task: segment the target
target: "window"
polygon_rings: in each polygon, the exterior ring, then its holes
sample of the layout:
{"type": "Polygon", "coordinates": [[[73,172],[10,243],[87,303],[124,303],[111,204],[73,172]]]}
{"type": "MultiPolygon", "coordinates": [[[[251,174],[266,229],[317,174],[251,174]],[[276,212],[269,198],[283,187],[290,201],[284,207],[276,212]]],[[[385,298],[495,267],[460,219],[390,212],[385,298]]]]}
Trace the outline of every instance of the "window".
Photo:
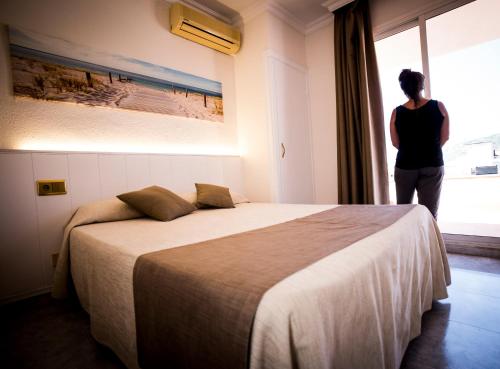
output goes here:
{"type": "Polygon", "coordinates": [[[397,151],[392,145],[390,141],[389,122],[393,108],[407,101],[402,93],[398,83],[398,78],[399,74],[403,68],[410,68],[413,70],[422,70],[422,59],[420,49],[420,39],[418,27],[414,27],[390,37],[386,38],[376,43],[377,61],[379,65],[379,72],[383,99],[384,113],[386,124],[385,130],[386,140],[386,148],[389,172],[390,184],[390,198],[392,203],[396,203],[396,198],[392,167],[394,167],[397,151]]]}
{"type": "Polygon", "coordinates": [[[426,22],[432,92],[433,98],[445,100],[451,119],[451,132],[450,141],[444,148],[446,179],[443,189],[443,207],[440,215],[444,221],[452,223],[481,223],[500,224],[500,179],[499,173],[500,159],[494,155],[500,149],[500,122],[495,108],[500,100],[500,24],[497,19],[500,12],[500,0],[478,0],[471,3],[430,19],[426,22]]]}
{"type": "MultiPolygon", "coordinates": [[[[397,77],[402,68],[408,68],[423,71],[422,66],[428,66],[427,77],[432,98],[444,101],[450,115],[450,140],[443,149],[446,173],[442,191],[439,220],[442,230],[449,233],[474,234],[500,236],[500,156],[500,124],[496,107],[500,101],[500,24],[497,20],[500,9],[500,0],[477,0],[468,4],[436,16],[422,15],[413,23],[417,26],[376,42],[376,47],[386,119],[388,148],[388,166],[392,177],[396,151],[390,144],[388,126],[392,109],[406,100],[399,87],[397,77]],[[421,47],[428,50],[427,54],[421,55],[421,47]],[[425,39],[420,39],[420,34],[426,35],[425,39]]],[[[394,180],[391,180],[391,201],[395,202],[394,180]]]]}

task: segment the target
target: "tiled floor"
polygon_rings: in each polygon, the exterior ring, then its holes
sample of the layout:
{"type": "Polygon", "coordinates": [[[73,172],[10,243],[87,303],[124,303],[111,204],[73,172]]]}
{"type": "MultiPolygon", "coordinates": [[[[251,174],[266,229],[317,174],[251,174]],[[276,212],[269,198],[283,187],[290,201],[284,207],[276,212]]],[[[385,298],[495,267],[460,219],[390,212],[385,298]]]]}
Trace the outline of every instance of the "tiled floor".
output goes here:
{"type": "Polygon", "coordinates": [[[500,274],[500,259],[465,255],[457,254],[448,254],[449,263],[452,268],[456,268],[489,273],[496,274],[500,274]]]}
{"type": "MultiPolygon", "coordinates": [[[[412,341],[408,348],[401,368],[407,369],[414,368],[450,368],[477,369],[500,368],[500,274],[494,274],[452,267],[452,284],[449,288],[449,298],[435,303],[432,310],[424,315],[421,336],[412,341]]],[[[496,273],[500,273],[500,268],[495,268],[496,273]]],[[[452,265],[454,260],[450,258],[452,265]]]]}
{"type": "MultiPolygon", "coordinates": [[[[500,260],[468,256],[450,255],[449,260],[452,267],[452,284],[449,289],[449,299],[434,303],[433,310],[424,314],[421,336],[412,341],[409,346],[401,367],[405,369],[426,368],[477,369],[489,369],[500,368],[500,260]]],[[[0,308],[0,368],[39,368],[98,369],[124,369],[123,365],[111,351],[96,343],[91,337],[88,317],[77,303],[69,301],[55,301],[46,294],[0,308]]]]}
{"type": "Polygon", "coordinates": [[[52,299],[48,293],[5,306],[0,308],[0,368],[5,369],[126,369],[112,351],[97,343],[91,336],[88,316],[82,309],[77,301],[61,301],[52,299]]]}

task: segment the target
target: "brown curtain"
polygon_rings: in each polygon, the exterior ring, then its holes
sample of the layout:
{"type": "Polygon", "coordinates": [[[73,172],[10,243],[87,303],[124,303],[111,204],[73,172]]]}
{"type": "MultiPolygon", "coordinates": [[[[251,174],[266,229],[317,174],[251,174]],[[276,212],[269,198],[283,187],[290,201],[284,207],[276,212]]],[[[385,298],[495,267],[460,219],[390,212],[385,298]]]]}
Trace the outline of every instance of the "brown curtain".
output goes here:
{"type": "Polygon", "coordinates": [[[389,202],[383,110],[380,86],[368,4],[367,0],[358,0],[339,9],[334,12],[335,71],[336,83],[338,176],[339,194],[339,204],[376,204],[389,202]]]}

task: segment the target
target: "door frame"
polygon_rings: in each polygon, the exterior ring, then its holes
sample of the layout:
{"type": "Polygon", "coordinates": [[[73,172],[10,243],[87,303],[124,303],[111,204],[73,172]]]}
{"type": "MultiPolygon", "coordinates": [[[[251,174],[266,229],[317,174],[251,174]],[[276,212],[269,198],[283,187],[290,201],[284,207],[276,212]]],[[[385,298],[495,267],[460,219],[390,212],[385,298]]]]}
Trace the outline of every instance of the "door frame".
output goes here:
{"type": "Polygon", "coordinates": [[[288,58],[269,49],[264,52],[264,61],[267,85],[266,90],[268,105],[268,132],[271,157],[270,175],[271,197],[273,202],[280,202],[283,194],[283,186],[280,162],[281,158],[279,136],[279,129],[277,123],[277,98],[274,87],[276,84],[274,66],[274,62],[280,62],[296,70],[304,75],[306,89],[305,93],[306,97],[305,105],[306,109],[306,121],[309,138],[309,159],[311,170],[311,178],[312,200],[316,203],[316,196],[314,154],[311,116],[310,109],[309,76],[307,68],[294,62],[288,58]]]}

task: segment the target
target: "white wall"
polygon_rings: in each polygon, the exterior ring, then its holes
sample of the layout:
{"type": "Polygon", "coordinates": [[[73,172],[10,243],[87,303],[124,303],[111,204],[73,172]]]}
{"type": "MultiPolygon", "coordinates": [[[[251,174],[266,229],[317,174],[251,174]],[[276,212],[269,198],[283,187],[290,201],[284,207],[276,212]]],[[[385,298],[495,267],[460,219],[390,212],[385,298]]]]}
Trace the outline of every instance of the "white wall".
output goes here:
{"type": "Polygon", "coordinates": [[[268,120],[268,106],[266,92],[266,76],[264,62],[264,53],[268,46],[268,19],[265,14],[261,14],[243,25],[243,39],[241,49],[235,58],[235,75],[237,110],[240,152],[243,158],[243,164],[245,175],[245,194],[254,201],[271,201],[271,189],[270,142],[268,120]]]}
{"type": "Polygon", "coordinates": [[[169,32],[168,2],[163,0],[4,0],[0,4],[0,24],[9,24],[52,36],[66,39],[80,45],[89,46],[96,50],[119,54],[222,82],[224,102],[224,123],[215,123],[151,113],[86,106],[68,103],[57,103],[12,97],[7,34],[4,26],[0,31],[0,149],[46,149],[111,151],[120,152],[136,151],[141,152],[234,153],[238,152],[234,72],[234,58],[178,37],[169,32]]]}
{"type": "Polygon", "coordinates": [[[268,14],[269,28],[269,49],[287,60],[304,67],[306,66],[306,53],[305,38],[304,34],[298,31],[282,20],[281,18],[277,17],[271,13],[268,14]]]}
{"type": "Polygon", "coordinates": [[[305,40],[307,65],[309,72],[309,86],[312,133],[313,157],[315,180],[316,203],[337,203],[338,186],[337,181],[337,152],[335,82],[334,57],[334,35],[333,22],[307,35],[305,40]]]}
{"type": "Polygon", "coordinates": [[[246,194],[252,199],[258,201],[272,201],[276,197],[277,175],[276,163],[272,162],[277,148],[273,147],[272,130],[270,119],[269,88],[268,72],[266,64],[266,54],[270,53],[301,67],[307,68],[305,36],[278,17],[269,12],[264,12],[259,15],[245,22],[243,27],[244,35],[242,50],[236,55],[235,68],[238,112],[237,110],[240,149],[244,159],[246,194]]]}
{"type": "Polygon", "coordinates": [[[78,44],[113,53],[124,55],[222,82],[224,99],[225,123],[213,123],[151,113],[41,101],[12,97],[7,34],[5,28],[0,30],[0,149],[76,150],[83,151],[211,153],[241,153],[244,160],[245,192],[253,201],[271,201],[273,184],[272,150],[269,121],[267,78],[264,53],[269,50],[301,66],[309,66],[320,74],[311,74],[311,116],[313,124],[315,152],[316,181],[319,202],[331,201],[333,197],[326,194],[331,187],[332,175],[321,166],[329,135],[325,117],[332,115],[330,103],[331,92],[323,92],[321,63],[329,64],[321,50],[328,50],[328,39],[319,30],[308,36],[310,45],[306,48],[306,36],[269,12],[264,12],[244,24],[242,50],[233,58],[171,34],[168,29],[168,3],[164,0],[44,0],[8,0],[0,2],[0,23],[12,25],[56,37],[64,38],[78,44]]]}

